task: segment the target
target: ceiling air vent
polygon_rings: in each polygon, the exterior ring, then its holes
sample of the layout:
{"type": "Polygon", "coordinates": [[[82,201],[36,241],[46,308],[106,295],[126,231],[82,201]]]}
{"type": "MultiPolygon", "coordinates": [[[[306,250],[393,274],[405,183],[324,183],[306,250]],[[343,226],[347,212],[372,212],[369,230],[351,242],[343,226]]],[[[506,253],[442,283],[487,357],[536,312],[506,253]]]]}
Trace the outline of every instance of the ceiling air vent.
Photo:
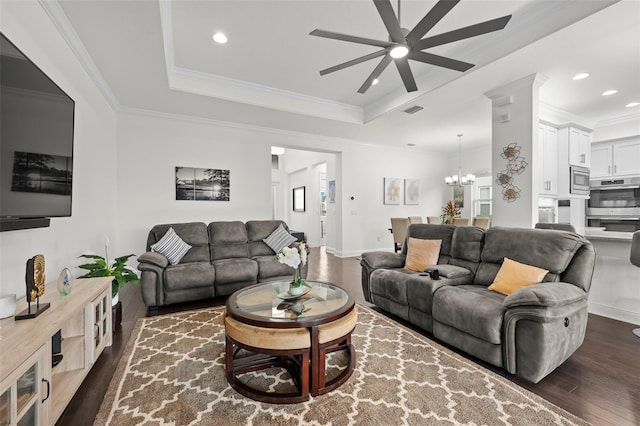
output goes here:
{"type": "Polygon", "coordinates": [[[423,107],[416,105],[413,106],[403,111],[404,112],[409,114],[413,114],[423,109],[423,107]]]}

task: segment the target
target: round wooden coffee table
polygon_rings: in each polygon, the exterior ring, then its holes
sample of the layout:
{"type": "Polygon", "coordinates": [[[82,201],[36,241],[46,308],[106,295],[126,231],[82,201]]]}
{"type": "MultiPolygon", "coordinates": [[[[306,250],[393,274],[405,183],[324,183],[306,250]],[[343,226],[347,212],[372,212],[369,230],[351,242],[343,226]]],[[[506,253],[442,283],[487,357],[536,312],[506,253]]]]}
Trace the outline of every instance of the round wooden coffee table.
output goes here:
{"type": "Polygon", "coordinates": [[[348,292],[332,284],[320,282],[307,282],[313,288],[306,294],[296,299],[290,299],[288,292],[289,282],[270,282],[241,289],[230,296],[226,303],[228,317],[225,321],[226,333],[226,376],[231,386],[240,393],[255,400],[273,403],[294,403],[308,400],[310,394],[316,396],[332,390],[344,383],[351,375],[355,367],[355,351],[351,343],[351,335],[357,319],[357,310],[354,300],[348,292]],[[299,391],[294,394],[279,394],[254,388],[238,379],[239,375],[275,366],[287,368],[299,391]],[[345,349],[349,359],[341,373],[327,381],[325,375],[325,354],[345,349]],[[241,357],[237,356],[240,349],[245,349],[254,355],[241,357]],[[306,338],[308,332],[308,348],[304,343],[306,338]]]}

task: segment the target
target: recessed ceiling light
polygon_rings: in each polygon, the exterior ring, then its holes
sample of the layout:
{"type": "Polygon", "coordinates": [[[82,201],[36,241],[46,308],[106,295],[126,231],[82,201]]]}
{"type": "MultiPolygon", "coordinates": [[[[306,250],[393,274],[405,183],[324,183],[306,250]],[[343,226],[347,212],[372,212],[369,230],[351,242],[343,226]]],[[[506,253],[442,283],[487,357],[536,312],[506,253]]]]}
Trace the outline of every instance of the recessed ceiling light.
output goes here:
{"type": "Polygon", "coordinates": [[[628,104],[627,103],[626,107],[634,107],[640,105],[640,102],[632,102],[628,104]]]}
{"type": "Polygon", "coordinates": [[[584,73],[579,73],[574,76],[573,79],[574,80],[581,80],[586,78],[589,77],[590,74],[586,72],[582,72],[584,73]]]}
{"type": "Polygon", "coordinates": [[[213,40],[218,43],[221,44],[225,44],[228,40],[225,34],[221,32],[218,32],[213,35],[213,40]]]}
{"type": "Polygon", "coordinates": [[[614,94],[618,92],[617,90],[613,89],[612,90],[608,90],[602,93],[602,96],[609,96],[614,94]]]}
{"type": "Polygon", "coordinates": [[[372,83],[370,84],[375,85],[379,83],[379,81],[376,77],[372,82],[372,83]]]}

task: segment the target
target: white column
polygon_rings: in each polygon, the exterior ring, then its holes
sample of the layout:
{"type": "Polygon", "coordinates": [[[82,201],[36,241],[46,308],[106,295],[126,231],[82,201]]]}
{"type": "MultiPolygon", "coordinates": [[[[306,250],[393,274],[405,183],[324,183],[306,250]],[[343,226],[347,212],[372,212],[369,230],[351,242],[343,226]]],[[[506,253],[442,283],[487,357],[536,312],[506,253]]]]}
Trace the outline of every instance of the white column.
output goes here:
{"type": "Polygon", "coordinates": [[[492,217],[492,225],[531,228],[538,220],[538,190],[536,184],[539,180],[541,171],[538,165],[538,135],[539,107],[538,90],[547,78],[538,74],[534,74],[484,93],[492,100],[492,147],[491,151],[493,186],[492,217]],[[514,168],[520,167],[520,170],[507,173],[510,183],[502,186],[497,180],[502,171],[509,171],[509,163],[514,168]],[[505,150],[510,145],[520,152],[510,160],[503,157],[505,150]],[[511,200],[505,199],[505,193],[514,196],[511,200]]]}

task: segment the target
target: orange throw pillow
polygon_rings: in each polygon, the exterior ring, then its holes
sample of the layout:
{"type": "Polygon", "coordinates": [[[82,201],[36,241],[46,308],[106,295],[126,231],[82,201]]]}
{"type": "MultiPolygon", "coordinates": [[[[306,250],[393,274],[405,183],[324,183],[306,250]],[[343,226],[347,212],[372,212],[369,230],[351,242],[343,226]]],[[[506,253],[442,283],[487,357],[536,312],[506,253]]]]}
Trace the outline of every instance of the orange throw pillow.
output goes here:
{"type": "Polygon", "coordinates": [[[442,240],[428,240],[416,238],[409,238],[408,243],[407,254],[405,262],[405,269],[420,272],[424,271],[426,267],[437,265],[442,240]]]}
{"type": "Polygon", "coordinates": [[[517,262],[505,257],[502,265],[495,278],[493,283],[487,289],[508,295],[523,287],[541,282],[549,271],[541,268],[517,262]]]}

